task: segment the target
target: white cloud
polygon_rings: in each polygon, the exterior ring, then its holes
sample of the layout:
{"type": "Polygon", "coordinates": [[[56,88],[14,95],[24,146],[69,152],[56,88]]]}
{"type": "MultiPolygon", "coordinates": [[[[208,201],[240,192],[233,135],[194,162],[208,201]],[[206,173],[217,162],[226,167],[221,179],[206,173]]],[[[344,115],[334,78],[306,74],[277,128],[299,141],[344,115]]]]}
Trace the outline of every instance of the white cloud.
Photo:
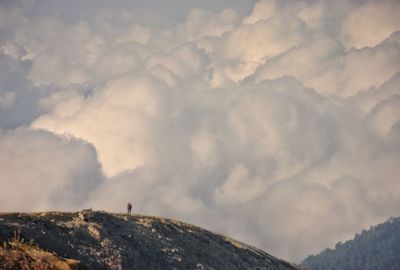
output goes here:
{"type": "Polygon", "coordinates": [[[190,143],[191,148],[194,156],[202,165],[207,166],[215,166],[218,161],[219,157],[217,151],[218,138],[211,131],[202,129],[198,132],[192,136],[190,143]]]}
{"type": "Polygon", "coordinates": [[[233,30],[239,23],[240,16],[232,9],[227,9],[220,12],[216,14],[197,8],[190,11],[187,19],[183,27],[189,41],[195,40],[207,36],[220,36],[225,33],[233,30]]]}
{"type": "Polygon", "coordinates": [[[15,41],[27,51],[26,58],[31,60],[33,64],[29,77],[36,85],[47,84],[54,84],[60,86],[64,86],[75,83],[83,83],[89,80],[90,76],[90,68],[97,63],[98,57],[104,54],[106,47],[106,43],[100,36],[93,33],[90,25],[85,22],[78,22],[72,25],[68,25],[58,18],[54,16],[43,16],[45,17],[31,18],[16,29],[15,36],[15,41]]]}
{"type": "Polygon", "coordinates": [[[400,25],[400,18],[398,15],[400,12],[400,3],[396,0],[387,0],[381,1],[374,0],[370,1],[361,2],[361,5],[357,7],[347,15],[342,24],[342,28],[345,38],[347,46],[353,46],[357,48],[370,47],[376,46],[389,36],[394,32],[399,31],[400,25]]]}
{"type": "Polygon", "coordinates": [[[32,127],[37,128],[43,128],[59,134],[70,134],[77,137],[82,138],[95,145],[99,155],[99,159],[106,174],[111,176],[124,171],[157,162],[153,142],[152,126],[157,124],[162,115],[163,109],[162,98],[164,85],[149,76],[137,76],[128,74],[107,83],[103,89],[97,91],[96,95],[85,98],[81,95],[69,97],[56,106],[53,114],[43,115],[33,122],[32,127]]]}
{"type": "Polygon", "coordinates": [[[254,6],[251,14],[245,18],[244,19],[244,23],[247,24],[253,24],[258,22],[262,20],[266,20],[276,15],[277,11],[279,10],[277,1],[272,0],[270,1],[257,1],[254,6]]]}
{"type": "Polygon", "coordinates": [[[338,95],[344,97],[352,96],[373,87],[377,88],[390,79],[397,73],[400,72],[400,63],[396,60],[400,58],[400,45],[394,42],[379,45],[372,48],[365,48],[358,50],[345,51],[342,45],[336,40],[329,38],[318,39],[296,49],[289,51],[281,56],[275,58],[260,67],[255,74],[255,80],[258,81],[265,79],[274,79],[286,75],[291,75],[302,81],[305,85],[313,88],[320,93],[324,95],[338,95]]]}
{"type": "Polygon", "coordinates": [[[37,100],[40,98],[41,94],[35,89],[30,81],[26,77],[30,70],[32,64],[31,61],[23,59],[26,53],[24,49],[12,42],[9,42],[0,47],[0,128],[14,128],[20,125],[28,124],[40,114],[40,110],[37,104],[37,100]]]}
{"type": "Polygon", "coordinates": [[[388,100],[383,101],[374,107],[370,114],[368,116],[374,127],[380,135],[384,136],[389,134],[396,125],[400,124],[400,95],[397,96],[388,100]]]}
{"type": "MultiPolygon", "coordinates": [[[[179,80],[172,84],[175,84],[179,81],[184,81],[188,79],[192,79],[200,77],[204,71],[205,61],[206,63],[206,58],[203,51],[202,51],[191,44],[190,45],[186,45],[175,48],[170,52],[165,53],[165,52],[153,54],[148,60],[146,64],[148,70],[151,72],[155,69],[155,75],[157,75],[157,69],[160,68],[165,70],[171,74],[171,76],[177,80],[179,80]]],[[[195,85],[191,86],[195,88],[195,85]]]]}
{"type": "Polygon", "coordinates": [[[224,45],[222,53],[229,59],[237,59],[251,62],[252,61],[258,62],[274,57],[294,47],[301,45],[308,37],[307,29],[302,21],[295,18],[288,20],[288,18],[282,17],[273,17],[272,19],[259,21],[254,24],[245,24],[241,25],[229,34],[224,45]]]}
{"type": "Polygon", "coordinates": [[[254,200],[261,196],[265,191],[266,187],[262,178],[261,177],[251,178],[249,170],[242,164],[238,164],[233,167],[227,179],[223,183],[221,187],[216,188],[214,194],[214,198],[217,203],[243,203],[249,201],[254,200]]]}
{"type": "Polygon", "coordinates": [[[60,137],[46,131],[35,131],[24,127],[4,132],[0,137],[0,168],[1,172],[0,181],[1,196],[0,201],[3,211],[25,211],[79,209],[86,201],[91,190],[102,183],[101,167],[97,160],[95,149],[90,145],[74,138],[60,137]]]}

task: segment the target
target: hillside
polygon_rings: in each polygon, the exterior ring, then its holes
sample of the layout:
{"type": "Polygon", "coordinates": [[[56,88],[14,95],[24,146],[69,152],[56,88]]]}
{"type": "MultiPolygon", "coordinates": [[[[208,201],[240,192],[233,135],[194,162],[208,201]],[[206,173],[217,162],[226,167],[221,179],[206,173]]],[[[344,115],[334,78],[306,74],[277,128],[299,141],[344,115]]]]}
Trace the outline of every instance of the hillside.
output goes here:
{"type": "Polygon", "coordinates": [[[65,259],[58,256],[52,253],[43,250],[38,247],[32,243],[28,244],[23,243],[18,240],[13,240],[10,242],[3,242],[3,245],[0,249],[0,269],[4,269],[27,270],[31,269],[50,270],[86,270],[87,268],[82,265],[79,261],[70,259],[65,259]]]}
{"type": "MultiPolygon", "coordinates": [[[[170,219],[137,215],[111,214],[104,212],[87,211],[76,213],[46,212],[42,213],[16,213],[0,214],[0,240],[3,244],[0,250],[0,261],[5,262],[6,257],[10,262],[7,266],[10,270],[12,265],[21,260],[16,259],[13,263],[12,258],[22,258],[26,265],[33,265],[38,260],[49,266],[42,269],[194,269],[248,269],[283,270],[300,269],[295,266],[272,256],[260,250],[220,235],[215,234],[197,227],[170,219]],[[50,264],[58,261],[61,268],[50,264]]],[[[20,268],[13,269],[34,269],[34,267],[20,268]]]]}
{"type": "Polygon", "coordinates": [[[318,255],[314,256],[309,256],[300,264],[310,270],[329,270],[333,269],[350,270],[375,270],[379,269],[392,270],[396,270],[400,269],[400,218],[391,218],[386,222],[370,228],[369,230],[363,230],[360,234],[356,234],[355,238],[344,243],[340,243],[336,244],[335,249],[327,249],[318,255]]]}

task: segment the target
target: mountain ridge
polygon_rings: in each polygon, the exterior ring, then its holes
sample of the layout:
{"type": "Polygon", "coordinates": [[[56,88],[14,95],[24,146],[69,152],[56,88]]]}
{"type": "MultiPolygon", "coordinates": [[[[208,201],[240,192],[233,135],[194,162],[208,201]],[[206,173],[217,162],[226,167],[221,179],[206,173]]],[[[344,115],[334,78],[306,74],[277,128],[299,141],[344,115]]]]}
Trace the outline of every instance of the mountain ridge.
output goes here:
{"type": "Polygon", "coordinates": [[[300,269],[300,267],[276,258],[261,250],[228,237],[213,233],[196,226],[181,222],[173,219],[140,215],[136,214],[132,215],[85,210],[80,212],[49,212],[27,213],[0,213],[0,239],[3,243],[12,240],[18,233],[18,239],[23,239],[27,242],[33,242],[45,252],[51,252],[61,258],[66,258],[76,260],[89,269],[217,269],[246,269],[285,270],[300,269]]]}
{"type": "Polygon", "coordinates": [[[400,217],[395,218],[391,216],[387,221],[371,227],[367,230],[363,230],[355,235],[353,239],[345,241],[344,243],[340,242],[336,244],[334,249],[327,249],[316,255],[310,255],[300,263],[309,270],[331,270],[335,269],[348,270],[374,270],[379,269],[392,270],[396,270],[400,269],[400,217]]]}

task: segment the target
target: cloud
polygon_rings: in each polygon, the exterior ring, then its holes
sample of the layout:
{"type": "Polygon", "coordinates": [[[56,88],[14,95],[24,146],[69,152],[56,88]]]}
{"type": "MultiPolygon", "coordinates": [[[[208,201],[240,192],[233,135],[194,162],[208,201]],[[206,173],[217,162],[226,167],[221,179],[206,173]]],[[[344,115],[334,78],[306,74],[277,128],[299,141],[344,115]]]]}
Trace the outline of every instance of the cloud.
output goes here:
{"type": "Polygon", "coordinates": [[[203,51],[192,45],[185,45],[183,46],[177,47],[166,53],[162,53],[162,52],[154,54],[150,57],[146,63],[147,69],[163,81],[167,82],[170,86],[175,85],[180,81],[188,80],[200,77],[204,71],[205,64],[207,59],[203,51]],[[164,76],[165,73],[170,76],[164,76]]]}
{"type": "Polygon", "coordinates": [[[368,116],[374,127],[380,135],[385,136],[392,132],[396,125],[400,124],[399,119],[400,121],[400,111],[399,109],[400,95],[397,95],[396,97],[383,101],[377,105],[373,109],[368,116]]]}
{"type": "Polygon", "coordinates": [[[301,20],[292,19],[288,20],[283,17],[273,17],[272,19],[259,21],[253,24],[243,24],[228,35],[226,42],[224,45],[224,53],[228,59],[239,59],[247,61],[260,61],[274,57],[285,51],[301,44],[307,39],[307,30],[304,24],[301,20]]]}
{"type": "Polygon", "coordinates": [[[278,9],[278,5],[277,1],[257,1],[254,6],[251,14],[245,18],[244,19],[244,23],[247,24],[253,24],[258,22],[262,20],[266,20],[271,18],[272,17],[277,13],[278,9]]]}
{"type": "Polygon", "coordinates": [[[348,46],[359,48],[375,46],[380,43],[394,32],[398,31],[400,26],[400,19],[398,15],[400,8],[398,1],[394,0],[387,0],[383,3],[380,1],[366,1],[356,8],[346,16],[342,24],[342,28],[345,39],[348,46]]]}
{"type": "Polygon", "coordinates": [[[13,42],[6,42],[0,48],[0,128],[14,128],[20,125],[28,124],[39,115],[41,111],[36,101],[41,97],[42,93],[39,92],[26,77],[29,74],[32,64],[30,60],[24,58],[26,51],[20,46],[13,42]]]}
{"type": "Polygon", "coordinates": [[[84,205],[91,190],[102,183],[101,165],[97,162],[96,150],[90,145],[78,139],[56,136],[48,131],[35,131],[28,128],[20,128],[3,132],[0,137],[0,168],[2,172],[0,180],[1,194],[0,202],[4,211],[25,211],[77,209],[84,205]]]}
{"type": "Polygon", "coordinates": [[[346,51],[338,41],[330,38],[322,38],[292,50],[260,66],[254,76],[256,81],[260,81],[264,79],[274,79],[286,75],[291,75],[302,81],[305,85],[313,88],[320,93],[324,95],[336,95],[347,97],[354,95],[367,90],[371,87],[378,87],[389,80],[400,71],[400,66],[396,60],[400,58],[400,47],[398,43],[392,42],[378,45],[372,48],[365,48],[358,50],[353,50],[346,51]]]}
{"type": "MultiPolygon", "coordinates": [[[[400,58],[399,28],[395,14],[398,7],[396,1],[344,1],[339,5],[332,1],[257,1],[249,14],[226,5],[226,10],[211,4],[208,9],[193,8],[179,19],[163,24],[149,23],[135,12],[106,2],[81,11],[94,15],[78,19],[62,12],[55,16],[57,8],[17,4],[1,8],[1,12],[11,9],[10,16],[2,17],[0,63],[0,126],[3,131],[0,140],[0,164],[6,172],[0,182],[1,187],[20,191],[21,197],[7,197],[7,207],[13,210],[88,207],[122,212],[126,201],[134,200],[134,209],[138,212],[178,218],[250,243],[289,260],[297,260],[350,237],[359,230],[397,214],[400,203],[399,182],[400,116],[399,112],[400,58]],[[47,188],[39,191],[24,188],[25,180],[47,188]],[[23,208],[22,195],[32,208],[23,208]]],[[[78,7],[64,2],[63,7],[78,7]]]]}
{"type": "Polygon", "coordinates": [[[231,31],[238,25],[240,21],[240,17],[234,10],[230,9],[225,9],[218,13],[208,12],[199,8],[191,10],[185,23],[183,26],[185,31],[187,35],[187,39],[191,41],[197,39],[201,38],[205,36],[220,36],[225,33],[231,31]]]}
{"type": "Polygon", "coordinates": [[[164,85],[151,77],[143,76],[126,75],[108,82],[101,90],[97,90],[95,95],[86,98],[78,94],[71,96],[67,96],[65,100],[59,102],[54,109],[54,113],[41,116],[32,123],[32,127],[46,129],[59,134],[67,134],[82,138],[95,145],[105,173],[111,176],[129,169],[133,169],[154,162],[156,157],[153,142],[152,126],[157,124],[163,112],[162,89],[164,85]]]}

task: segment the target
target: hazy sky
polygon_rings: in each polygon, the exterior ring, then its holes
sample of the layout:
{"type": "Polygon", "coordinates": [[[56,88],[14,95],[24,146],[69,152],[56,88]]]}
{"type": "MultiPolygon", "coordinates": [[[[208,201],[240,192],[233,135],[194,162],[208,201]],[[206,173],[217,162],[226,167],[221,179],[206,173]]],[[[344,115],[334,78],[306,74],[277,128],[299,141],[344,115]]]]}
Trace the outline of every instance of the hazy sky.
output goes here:
{"type": "Polygon", "coordinates": [[[72,1],[28,0],[24,1],[0,0],[0,211],[78,210],[85,207],[122,212],[128,200],[134,202],[134,212],[171,217],[198,225],[259,247],[274,255],[293,261],[298,261],[389,217],[400,214],[400,1],[310,1],[279,0],[255,1],[120,1],[102,0],[72,1]]]}

